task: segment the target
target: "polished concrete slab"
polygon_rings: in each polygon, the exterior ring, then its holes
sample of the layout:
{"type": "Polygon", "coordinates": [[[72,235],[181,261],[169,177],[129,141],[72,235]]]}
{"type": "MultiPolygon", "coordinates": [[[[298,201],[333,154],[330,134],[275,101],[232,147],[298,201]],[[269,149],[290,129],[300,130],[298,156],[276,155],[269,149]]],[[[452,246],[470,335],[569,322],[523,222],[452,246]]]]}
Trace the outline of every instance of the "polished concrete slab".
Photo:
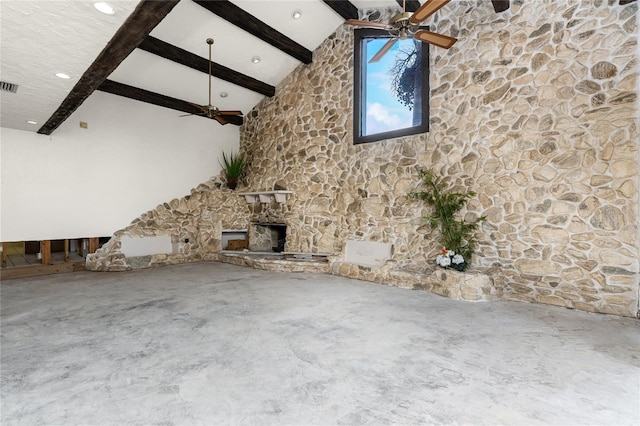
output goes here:
{"type": "Polygon", "coordinates": [[[1,284],[1,425],[246,424],[318,425],[323,424],[560,424],[640,425],[640,325],[637,320],[514,302],[471,303],[451,300],[422,291],[414,291],[327,275],[260,271],[227,264],[201,263],[119,273],[84,272],[6,281],[1,284]]]}

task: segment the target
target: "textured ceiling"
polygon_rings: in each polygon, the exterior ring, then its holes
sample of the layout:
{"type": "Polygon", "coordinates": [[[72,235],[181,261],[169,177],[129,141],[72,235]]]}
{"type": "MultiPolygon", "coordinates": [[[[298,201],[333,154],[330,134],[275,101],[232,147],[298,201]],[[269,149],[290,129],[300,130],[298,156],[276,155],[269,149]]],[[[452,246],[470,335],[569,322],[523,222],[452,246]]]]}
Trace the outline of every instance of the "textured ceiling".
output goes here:
{"type": "MultiPolygon", "coordinates": [[[[17,93],[1,93],[0,126],[35,132],[52,115],[82,75],[137,5],[137,1],[108,1],[117,10],[114,15],[101,14],[93,6],[93,1],[74,0],[66,1],[49,1],[1,0],[0,5],[1,48],[0,80],[20,85],[17,93]],[[72,75],[70,80],[62,80],[54,76],[57,71],[72,75]],[[26,120],[35,120],[38,124],[28,124],[26,120]]],[[[299,61],[213,14],[190,0],[182,0],[150,34],[154,37],[206,58],[208,54],[207,38],[214,38],[213,61],[274,86],[299,65],[299,61]],[[262,61],[255,65],[250,59],[258,55],[262,61]]],[[[231,0],[236,5],[313,52],[345,20],[320,0],[231,0]],[[302,10],[302,17],[296,21],[290,17],[294,9],[302,10]]],[[[136,48],[108,78],[115,81],[191,102],[207,104],[208,86],[207,75],[136,48]]],[[[246,113],[264,96],[222,80],[213,78],[213,104],[222,109],[239,109],[246,113]],[[224,100],[219,95],[222,91],[229,94],[224,100]]],[[[395,0],[351,0],[357,8],[399,7],[395,0]]],[[[123,98],[121,102],[138,102],[123,98]]]]}
{"type": "Polygon", "coordinates": [[[1,0],[0,5],[0,34],[1,38],[0,65],[0,80],[20,85],[16,94],[1,92],[0,126],[4,127],[36,131],[39,126],[27,124],[25,120],[34,120],[41,124],[47,120],[135,7],[137,2],[126,1],[110,2],[116,10],[115,15],[105,15],[97,11],[89,1],[25,1],[1,0]],[[56,77],[55,72],[64,72],[72,77],[68,81],[56,77]]]}

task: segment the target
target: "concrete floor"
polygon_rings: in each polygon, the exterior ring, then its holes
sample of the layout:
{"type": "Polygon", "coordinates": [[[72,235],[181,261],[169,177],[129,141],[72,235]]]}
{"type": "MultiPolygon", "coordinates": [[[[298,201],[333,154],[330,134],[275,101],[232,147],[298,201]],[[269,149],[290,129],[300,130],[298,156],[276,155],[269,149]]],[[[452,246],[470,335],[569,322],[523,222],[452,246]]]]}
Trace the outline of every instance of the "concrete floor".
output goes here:
{"type": "Polygon", "coordinates": [[[202,263],[120,273],[77,273],[6,281],[1,285],[1,425],[226,424],[490,424],[560,424],[640,425],[640,324],[637,320],[514,302],[473,303],[454,301],[431,294],[327,275],[260,271],[225,264],[202,263]]]}

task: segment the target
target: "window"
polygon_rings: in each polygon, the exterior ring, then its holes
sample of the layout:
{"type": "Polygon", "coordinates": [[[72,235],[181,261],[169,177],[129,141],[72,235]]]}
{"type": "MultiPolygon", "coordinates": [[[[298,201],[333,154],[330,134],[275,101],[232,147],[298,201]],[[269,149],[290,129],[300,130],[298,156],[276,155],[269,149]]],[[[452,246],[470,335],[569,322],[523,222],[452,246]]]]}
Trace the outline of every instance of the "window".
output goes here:
{"type": "Polygon", "coordinates": [[[367,29],[355,29],[354,65],[354,144],[366,143],[403,136],[427,132],[429,119],[428,86],[428,44],[414,39],[398,40],[379,62],[369,64],[369,61],[391,38],[386,31],[367,29]]]}

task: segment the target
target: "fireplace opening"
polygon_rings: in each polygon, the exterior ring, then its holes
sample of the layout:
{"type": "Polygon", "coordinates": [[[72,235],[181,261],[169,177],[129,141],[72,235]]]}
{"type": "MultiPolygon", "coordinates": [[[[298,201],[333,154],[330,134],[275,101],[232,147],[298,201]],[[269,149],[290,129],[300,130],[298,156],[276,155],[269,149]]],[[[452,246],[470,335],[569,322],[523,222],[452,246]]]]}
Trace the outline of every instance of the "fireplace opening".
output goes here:
{"type": "Polygon", "coordinates": [[[227,250],[238,251],[246,249],[248,247],[247,240],[247,229],[227,229],[222,231],[222,249],[227,250]]]}
{"type": "Polygon", "coordinates": [[[249,235],[249,251],[273,252],[280,253],[284,251],[286,239],[286,224],[276,223],[253,223],[249,235]]]}

